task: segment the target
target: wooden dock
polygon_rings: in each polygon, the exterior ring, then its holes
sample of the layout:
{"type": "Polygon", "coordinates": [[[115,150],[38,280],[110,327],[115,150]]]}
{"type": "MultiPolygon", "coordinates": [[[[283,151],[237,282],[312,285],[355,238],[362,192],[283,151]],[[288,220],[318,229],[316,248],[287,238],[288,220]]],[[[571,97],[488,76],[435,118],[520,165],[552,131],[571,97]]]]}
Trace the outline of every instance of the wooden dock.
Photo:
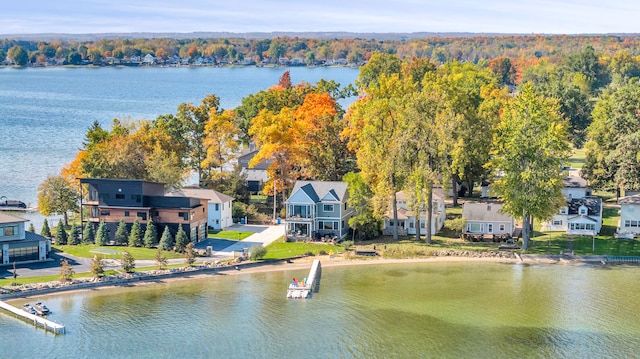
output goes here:
{"type": "Polygon", "coordinates": [[[10,313],[15,315],[19,318],[32,323],[37,327],[42,327],[46,331],[50,331],[56,334],[65,334],[66,332],[65,326],[51,321],[47,319],[27,312],[19,308],[17,308],[2,301],[0,301],[0,308],[10,313]]]}
{"type": "Polygon", "coordinates": [[[315,259],[313,263],[309,273],[304,283],[300,283],[294,282],[290,284],[287,293],[287,298],[300,299],[305,299],[310,297],[314,291],[318,290],[321,273],[321,267],[320,260],[315,259]]]}

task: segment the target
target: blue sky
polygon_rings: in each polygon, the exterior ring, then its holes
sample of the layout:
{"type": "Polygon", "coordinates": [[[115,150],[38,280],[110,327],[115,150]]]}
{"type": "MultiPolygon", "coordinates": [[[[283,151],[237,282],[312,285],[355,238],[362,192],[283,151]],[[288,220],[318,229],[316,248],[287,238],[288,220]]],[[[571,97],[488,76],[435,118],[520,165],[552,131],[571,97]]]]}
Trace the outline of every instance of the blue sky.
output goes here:
{"type": "Polygon", "coordinates": [[[3,3],[0,13],[0,34],[51,33],[157,32],[178,32],[182,33],[198,31],[259,32],[286,31],[412,32],[557,33],[561,34],[639,32],[640,1],[634,0],[459,0],[455,1],[407,0],[317,0],[313,1],[297,0],[152,0],[60,0],[28,0],[28,7],[16,0],[3,3]]]}

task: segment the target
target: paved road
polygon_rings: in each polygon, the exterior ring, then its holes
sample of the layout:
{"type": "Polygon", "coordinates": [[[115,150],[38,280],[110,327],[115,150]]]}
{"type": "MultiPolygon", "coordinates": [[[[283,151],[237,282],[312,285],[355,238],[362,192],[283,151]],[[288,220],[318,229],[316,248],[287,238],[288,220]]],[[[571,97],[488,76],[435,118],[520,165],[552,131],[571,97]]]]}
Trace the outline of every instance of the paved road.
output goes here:
{"type": "MultiPolygon", "coordinates": [[[[285,229],[284,224],[279,225],[268,226],[252,225],[233,225],[230,229],[246,232],[253,232],[253,234],[241,241],[235,241],[220,239],[214,239],[210,238],[197,244],[194,248],[204,249],[208,246],[212,246],[214,250],[211,257],[199,257],[199,260],[213,262],[219,260],[229,259],[234,257],[234,251],[241,251],[246,248],[259,244],[265,246],[269,244],[284,235],[285,229]]],[[[17,272],[20,277],[27,277],[53,275],[60,275],[60,261],[66,258],[74,268],[75,273],[90,272],[91,258],[84,258],[76,257],[65,253],[51,252],[51,260],[45,262],[28,264],[17,265],[17,272]]],[[[0,269],[0,278],[11,278],[13,273],[13,266],[2,266],[0,269]]],[[[136,260],[136,267],[140,267],[155,266],[155,260],[136,260]]],[[[181,258],[177,259],[168,259],[169,264],[175,264],[184,263],[184,259],[181,258]]],[[[106,269],[113,269],[110,265],[112,261],[107,261],[106,269]]],[[[120,265],[114,261],[113,266],[119,268],[120,265]]]]}

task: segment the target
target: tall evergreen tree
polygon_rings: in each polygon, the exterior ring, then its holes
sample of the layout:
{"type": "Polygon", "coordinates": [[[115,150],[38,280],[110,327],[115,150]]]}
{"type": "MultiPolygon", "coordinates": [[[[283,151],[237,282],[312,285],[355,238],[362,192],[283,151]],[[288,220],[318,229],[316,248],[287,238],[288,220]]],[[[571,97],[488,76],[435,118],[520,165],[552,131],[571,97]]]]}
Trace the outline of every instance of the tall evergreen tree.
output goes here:
{"type": "Polygon", "coordinates": [[[95,243],[100,246],[106,245],[109,241],[109,230],[105,223],[101,221],[98,227],[95,239],[95,243]]]}
{"type": "Polygon", "coordinates": [[[95,232],[93,226],[91,222],[86,222],[86,223],[83,230],[82,239],[82,243],[85,244],[90,244],[94,243],[95,239],[95,232]]]}
{"type": "Polygon", "coordinates": [[[179,226],[179,229],[176,235],[175,240],[175,248],[176,252],[184,252],[185,249],[189,241],[189,239],[186,234],[182,227],[183,226],[179,226]]]}
{"type": "Polygon", "coordinates": [[[30,223],[28,231],[34,233],[36,232],[33,223],[30,223]]]}
{"type": "Polygon", "coordinates": [[[92,260],[90,268],[91,273],[96,277],[100,277],[104,276],[104,264],[102,260],[96,255],[95,255],[92,260]]]}
{"type": "Polygon", "coordinates": [[[155,225],[152,220],[151,218],[147,223],[147,224],[144,236],[144,246],[147,248],[151,248],[158,245],[157,230],[155,225]]]}
{"type": "Polygon", "coordinates": [[[56,227],[55,242],[58,245],[66,245],[68,241],[68,235],[64,227],[64,223],[61,219],[56,227]]]}
{"type": "Polygon", "coordinates": [[[135,260],[133,256],[128,252],[124,252],[123,254],[122,263],[122,267],[124,272],[128,273],[132,273],[135,268],[135,260]]]}
{"type": "Polygon", "coordinates": [[[79,228],[76,223],[72,223],[72,224],[69,235],[68,242],[71,245],[76,245],[80,244],[79,231],[80,233],[79,228]]]}
{"type": "Polygon", "coordinates": [[[129,239],[128,243],[130,247],[142,247],[142,230],[137,218],[136,218],[131,228],[130,234],[129,235],[129,239]]]}
{"type": "Polygon", "coordinates": [[[48,222],[46,218],[45,218],[43,222],[43,225],[41,229],[41,234],[42,236],[50,238],[51,236],[50,228],[48,222]]]}
{"type": "Polygon", "coordinates": [[[120,245],[124,245],[127,244],[128,240],[129,233],[125,221],[121,219],[117,228],[116,231],[114,241],[115,239],[116,244],[120,245]]]}
{"type": "Polygon", "coordinates": [[[189,266],[191,266],[195,263],[196,257],[197,256],[195,250],[194,251],[194,246],[192,242],[189,242],[186,246],[184,255],[185,259],[185,263],[189,266]]]}
{"type": "Polygon", "coordinates": [[[174,246],[174,240],[168,226],[165,226],[159,245],[159,247],[163,250],[172,250],[174,246]]]}

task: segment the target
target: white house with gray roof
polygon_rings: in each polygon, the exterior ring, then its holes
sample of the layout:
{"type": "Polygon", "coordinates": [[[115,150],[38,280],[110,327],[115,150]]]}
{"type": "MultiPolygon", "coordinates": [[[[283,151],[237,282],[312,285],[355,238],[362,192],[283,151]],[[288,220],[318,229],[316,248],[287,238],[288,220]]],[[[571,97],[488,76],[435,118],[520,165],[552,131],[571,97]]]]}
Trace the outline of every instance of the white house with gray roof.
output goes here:
{"type": "Polygon", "coordinates": [[[627,196],[619,199],[618,202],[620,206],[620,218],[617,229],[616,238],[623,238],[632,239],[640,235],[640,194],[635,195],[627,196]]]}
{"type": "Polygon", "coordinates": [[[193,188],[183,188],[179,190],[169,191],[165,194],[169,196],[190,197],[194,198],[205,199],[208,201],[208,214],[207,225],[213,229],[220,230],[233,225],[232,210],[232,205],[234,198],[227,195],[211,189],[193,188]]]}
{"type": "Polygon", "coordinates": [[[293,240],[310,239],[314,240],[327,239],[335,239],[339,240],[347,236],[349,229],[348,219],[353,215],[353,210],[347,205],[348,192],[347,183],[339,181],[296,181],[290,196],[285,203],[286,207],[286,226],[287,240],[293,240]]]}
{"type": "Polygon", "coordinates": [[[35,233],[31,232],[25,230],[25,224],[28,220],[8,214],[0,212],[0,265],[9,265],[15,263],[24,263],[44,261],[48,259],[51,248],[51,243],[49,239],[35,233]]]}
{"type": "Polygon", "coordinates": [[[564,187],[561,192],[565,198],[566,203],[550,221],[542,222],[541,226],[544,231],[563,231],[570,235],[588,235],[593,236],[598,234],[602,225],[602,201],[600,198],[591,196],[591,191],[587,185],[587,181],[578,176],[569,176],[563,179],[564,187]]]}
{"type": "MultiPolygon", "coordinates": [[[[415,235],[417,229],[415,212],[410,209],[411,198],[403,191],[396,192],[396,198],[398,210],[398,221],[397,225],[400,227],[398,233],[402,235],[415,235]]],[[[441,188],[433,188],[432,197],[432,209],[431,234],[437,234],[443,226],[446,219],[444,190],[441,188]]],[[[389,235],[393,233],[394,222],[393,217],[393,213],[389,210],[385,215],[383,233],[389,235]]],[[[419,224],[421,235],[426,235],[426,226],[427,216],[426,206],[420,212],[419,224]]]]}
{"type": "Polygon", "coordinates": [[[477,235],[513,235],[515,228],[515,219],[507,213],[502,213],[502,203],[495,201],[483,201],[479,202],[467,202],[463,204],[462,217],[466,219],[465,233],[477,235]]]}

